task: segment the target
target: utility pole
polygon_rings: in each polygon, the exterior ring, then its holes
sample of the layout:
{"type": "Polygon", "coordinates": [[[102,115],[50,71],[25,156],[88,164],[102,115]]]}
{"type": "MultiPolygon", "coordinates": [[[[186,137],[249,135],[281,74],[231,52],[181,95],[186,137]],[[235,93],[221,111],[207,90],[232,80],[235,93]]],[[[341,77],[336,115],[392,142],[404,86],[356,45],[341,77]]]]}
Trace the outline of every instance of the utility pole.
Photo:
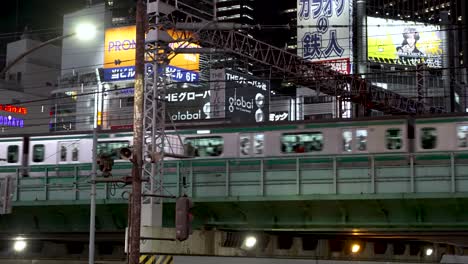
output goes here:
{"type": "Polygon", "coordinates": [[[134,100],[133,147],[132,190],[131,200],[129,206],[131,206],[131,223],[129,228],[130,254],[130,264],[139,264],[140,250],[141,207],[142,197],[142,183],[141,178],[143,162],[143,131],[144,81],[145,70],[144,69],[145,39],[145,28],[146,10],[142,0],[137,0],[136,17],[136,46],[135,69],[134,100]]]}
{"type": "Polygon", "coordinates": [[[100,127],[102,120],[97,120],[100,118],[98,112],[103,110],[98,109],[99,101],[102,101],[102,85],[98,69],[96,69],[97,90],[95,96],[94,115],[93,134],[92,157],[91,182],[92,186],[90,196],[90,214],[89,253],[89,264],[94,264],[95,250],[95,235],[96,201],[96,188],[97,166],[97,156],[98,134],[98,130],[100,127]]]}

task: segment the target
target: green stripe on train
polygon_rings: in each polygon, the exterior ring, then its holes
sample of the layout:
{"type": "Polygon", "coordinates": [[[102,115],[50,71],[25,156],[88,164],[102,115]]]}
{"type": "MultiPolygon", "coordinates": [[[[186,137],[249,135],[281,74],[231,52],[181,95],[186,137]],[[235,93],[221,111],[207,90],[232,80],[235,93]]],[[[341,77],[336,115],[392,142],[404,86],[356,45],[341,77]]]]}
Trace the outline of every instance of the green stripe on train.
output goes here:
{"type": "Polygon", "coordinates": [[[0,142],[15,142],[22,141],[22,138],[18,138],[16,139],[2,139],[4,140],[0,139],[0,142]]]}
{"type": "MultiPolygon", "coordinates": [[[[180,169],[192,167],[192,168],[225,167],[228,162],[230,167],[241,166],[260,166],[262,158],[250,158],[233,160],[229,159],[207,159],[203,160],[199,159],[187,160],[168,160],[164,162],[165,169],[176,169],[178,164],[180,169]]],[[[280,158],[263,158],[265,166],[282,165],[295,165],[298,159],[299,165],[310,164],[329,163],[333,162],[334,156],[296,156],[298,157],[280,158]]],[[[31,166],[30,172],[45,172],[46,170],[51,173],[58,172],[91,171],[91,163],[84,163],[77,165],[37,165],[31,166]]],[[[435,153],[433,154],[426,154],[416,155],[416,161],[445,160],[450,160],[450,153],[435,153]]],[[[351,155],[346,157],[342,156],[336,157],[336,161],[344,163],[363,162],[370,162],[370,155],[351,155]]],[[[402,161],[407,160],[408,156],[403,153],[392,155],[384,155],[382,156],[374,155],[374,161],[402,161]]],[[[112,170],[120,170],[131,169],[132,165],[129,161],[124,163],[115,163],[112,170]]],[[[0,168],[0,173],[15,173],[19,166],[4,166],[0,168]]],[[[468,159],[468,153],[459,153],[454,155],[456,159],[468,159]]]]}
{"type": "Polygon", "coordinates": [[[386,125],[401,125],[406,123],[406,121],[404,120],[395,120],[393,121],[379,121],[381,122],[375,121],[374,122],[370,121],[366,122],[366,121],[343,123],[332,123],[314,124],[310,124],[305,126],[305,128],[324,128],[345,127],[352,127],[365,126],[386,125]]]}
{"type": "MultiPolygon", "coordinates": [[[[277,126],[254,127],[236,128],[220,128],[210,129],[210,134],[234,133],[260,132],[270,131],[285,130],[292,130],[297,129],[300,127],[296,125],[279,125],[277,126]]],[[[197,130],[180,130],[182,131],[172,132],[168,132],[168,134],[177,134],[190,135],[197,134],[197,130]]]]}
{"type": "Polygon", "coordinates": [[[463,122],[467,122],[468,118],[463,118],[457,117],[459,118],[444,118],[432,119],[428,119],[416,120],[416,124],[427,124],[444,123],[463,122]]]}
{"type": "MultiPolygon", "coordinates": [[[[52,141],[59,140],[72,140],[89,139],[94,137],[90,134],[91,135],[78,135],[80,136],[74,135],[59,137],[53,137],[48,137],[32,138],[31,141],[41,141],[54,140],[52,141]]],[[[100,139],[104,139],[111,138],[109,134],[99,134],[98,137],[100,139]]],[[[113,136],[118,137],[123,137],[127,135],[118,134],[113,136]]]]}

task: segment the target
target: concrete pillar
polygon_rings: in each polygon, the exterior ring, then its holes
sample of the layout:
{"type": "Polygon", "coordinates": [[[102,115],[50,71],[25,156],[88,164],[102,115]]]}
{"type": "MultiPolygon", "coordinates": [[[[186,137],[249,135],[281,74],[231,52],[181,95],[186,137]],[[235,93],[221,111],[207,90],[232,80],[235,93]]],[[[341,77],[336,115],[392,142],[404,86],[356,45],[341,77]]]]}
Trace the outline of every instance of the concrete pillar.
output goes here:
{"type": "MultiPolygon", "coordinates": [[[[465,68],[461,68],[462,80],[462,84],[464,87],[462,93],[464,100],[464,105],[465,109],[461,109],[464,111],[468,106],[468,90],[467,92],[468,86],[468,71],[466,68],[468,64],[468,30],[465,29],[468,27],[468,1],[464,0],[458,0],[460,13],[461,19],[460,25],[466,30],[462,30],[460,42],[462,43],[461,48],[463,52],[463,65],[459,65],[465,68]]],[[[457,19],[458,21],[458,16],[457,19]]]]}
{"type": "MultiPolygon", "coordinates": [[[[355,0],[355,15],[353,15],[353,28],[356,36],[355,39],[355,43],[353,47],[354,53],[354,73],[364,77],[367,72],[367,14],[366,10],[367,0],[355,0]]],[[[368,114],[366,109],[362,106],[358,105],[354,105],[354,117],[365,116],[368,114]]]]}
{"type": "Polygon", "coordinates": [[[440,14],[441,30],[444,42],[442,47],[443,51],[443,70],[442,74],[445,100],[445,107],[447,111],[451,112],[455,112],[455,104],[454,83],[452,79],[453,73],[453,61],[454,57],[453,34],[448,13],[448,11],[441,11],[440,14]]]}
{"type": "Polygon", "coordinates": [[[354,47],[355,55],[356,53],[355,60],[355,73],[359,74],[362,76],[367,73],[367,19],[366,4],[367,0],[356,0],[356,5],[355,10],[356,14],[353,17],[355,26],[356,38],[356,44],[354,47]]]}

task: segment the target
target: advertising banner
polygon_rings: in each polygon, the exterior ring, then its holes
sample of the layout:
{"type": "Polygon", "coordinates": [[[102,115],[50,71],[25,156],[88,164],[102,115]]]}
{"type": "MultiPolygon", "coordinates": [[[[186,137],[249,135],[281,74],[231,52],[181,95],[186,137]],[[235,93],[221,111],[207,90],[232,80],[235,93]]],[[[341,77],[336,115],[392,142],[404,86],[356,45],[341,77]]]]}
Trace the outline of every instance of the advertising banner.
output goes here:
{"type": "Polygon", "coordinates": [[[443,35],[440,30],[440,26],[436,25],[430,25],[421,23],[372,17],[368,17],[367,22],[368,26],[367,30],[368,34],[368,56],[369,60],[384,63],[411,65],[415,66],[422,63],[426,64],[429,68],[442,68],[443,44],[443,35]]]}
{"type": "MultiPolygon", "coordinates": [[[[125,26],[127,27],[110,28],[106,30],[105,34],[104,67],[104,81],[111,81],[128,80],[134,78],[135,70],[136,26],[125,26]]],[[[198,80],[199,72],[199,54],[174,54],[169,56],[171,59],[168,69],[166,69],[173,81],[178,81],[187,82],[194,79],[198,80]],[[197,76],[189,78],[186,76],[197,76]]],[[[168,45],[173,49],[182,48],[198,48],[199,46],[193,43],[181,42],[175,42],[168,45]]],[[[177,32],[168,32],[176,36],[177,32]]]]}
{"type": "Polygon", "coordinates": [[[179,82],[174,88],[168,89],[165,98],[168,113],[173,121],[194,121],[212,118],[210,112],[211,112],[210,105],[210,91],[208,85],[199,86],[189,85],[185,85],[179,82]]]}
{"type": "MultiPolygon", "coordinates": [[[[168,88],[165,97],[167,111],[170,115],[173,121],[186,121],[206,119],[211,118],[210,111],[210,91],[208,85],[196,85],[177,83],[168,88]]],[[[113,90],[113,98],[130,98],[134,96],[134,87],[127,87],[113,90]]]]}
{"type": "Polygon", "coordinates": [[[330,66],[335,70],[348,75],[351,71],[352,43],[351,39],[352,17],[352,0],[297,0],[297,49],[298,55],[306,59],[316,62],[321,62],[330,66]]]}
{"type": "Polygon", "coordinates": [[[127,27],[110,28],[106,30],[105,35],[104,65],[105,69],[117,67],[134,66],[135,64],[136,32],[136,26],[125,26],[127,27]],[[118,65],[114,62],[120,62],[118,65]]]}
{"type": "Polygon", "coordinates": [[[270,86],[269,81],[260,79],[254,76],[249,75],[229,70],[225,70],[225,117],[234,122],[261,122],[268,121],[269,117],[270,86]]]}

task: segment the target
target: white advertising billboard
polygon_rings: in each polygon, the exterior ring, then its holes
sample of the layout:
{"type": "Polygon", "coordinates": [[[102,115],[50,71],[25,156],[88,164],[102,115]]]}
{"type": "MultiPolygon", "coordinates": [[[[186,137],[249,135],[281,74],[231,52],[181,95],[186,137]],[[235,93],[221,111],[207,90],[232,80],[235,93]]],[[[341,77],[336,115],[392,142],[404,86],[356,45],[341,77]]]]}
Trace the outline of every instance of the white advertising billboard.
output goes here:
{"type": "Polygon", "coordinates": [[[347,74],[351,73],[352,41],[351,42],[352,14],[352,0],[297,0],[297,40],[298,44],[297,49],[297,55],[315,62],[322,62],[331,66],[337,71],[347,74]]]}
{"type": "Polygon", "coordinates": [[[423,63],[432,68],[438,68],[442,67],[443,62],[442,58],[443,54],[443,35],[440,30],[440,26],[413,22],[372,17],[368,17],[367,22],[368,26],[367,30],[368,34],[368,56],[369,60],[379,62],[386,63],[412,65],[417,65],[423,63]]]}

